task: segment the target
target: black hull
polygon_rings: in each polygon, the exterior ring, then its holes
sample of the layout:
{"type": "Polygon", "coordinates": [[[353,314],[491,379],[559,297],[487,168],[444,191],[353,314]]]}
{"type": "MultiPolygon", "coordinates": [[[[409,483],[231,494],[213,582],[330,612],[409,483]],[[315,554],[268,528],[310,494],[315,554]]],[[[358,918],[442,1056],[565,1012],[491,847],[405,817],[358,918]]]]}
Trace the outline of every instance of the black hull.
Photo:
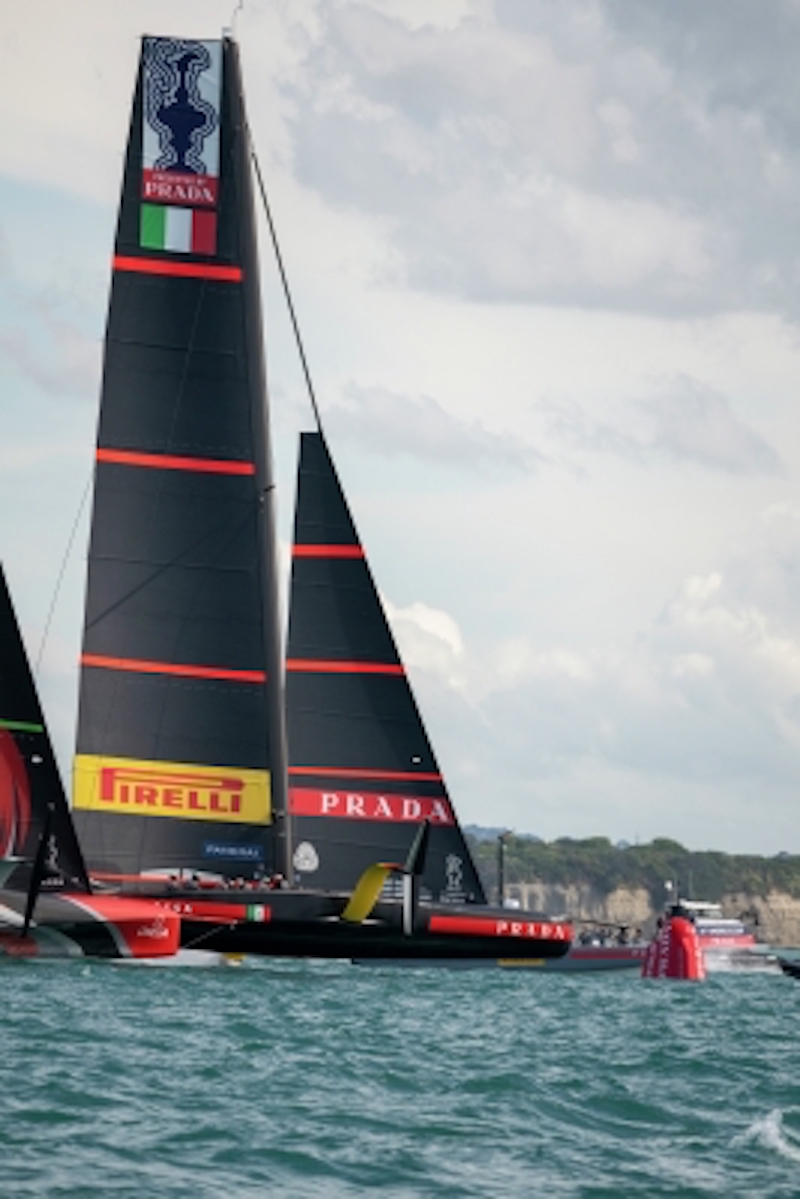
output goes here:
{"type": "Polygon", "coordinates": [[[289,921],[262,925],[239,925],[209,933],[207,924],[183,921],[182,946],[207,949],[221,953],[284,957],[308,957],[334,959],[435,960],[511,960],[560,956],[564,948],[549,941],[499,942],[497,937],[442,936],[420,931],[408,936],[388,927],[358,925],[348,928],[343,925],[322,926],[318,923],[294,922],[289,921]]]}
{"type": "Polygon", "coordinates": [[[401,904],[378,903],[372,918],[357,925],[339,918],[349,896],[302,892],[244,892],[229,901],[232,917],[229,923],[225,919],[226,898],[215,895],[206,899],[194,893],[172,894],[169,899],[182,916],[181,945],[224,953],[284,957],[452,960],[461,959],[488,960],[553,959],[563,957],[570,947],[571,929],[534,914],[515,911],[511,919],[508,909],[420,904],[411,933],[404,932],[401,904]],[[243,904],[264,910],[261,919],[242,919],[236,914],[243,904]]]}
{"type": "Polygon", "coordinates": [[[514,956],[510,955],[496,956],[491,960],[480,958],[448,958],[438,961],[422,958],[410,959],[406,958],[386,959],[358,957],[353,960],[355,965],[419,967],[434,967],[469,969],[484,968],[528,970],[549,973],[606,973],[610,971],[635,970],[640,973],[645,950],[643,945],[637,951],[589,958],[569,952],[559,957],[551,957],[528,955],[514,956]]]}
{"type": "Polygon", "coordinates": [[[777,962],[784,974],[795,979],[800,980],[800,961],[794,960],[789,960],[784,958],[778,957],[777,962]]]}

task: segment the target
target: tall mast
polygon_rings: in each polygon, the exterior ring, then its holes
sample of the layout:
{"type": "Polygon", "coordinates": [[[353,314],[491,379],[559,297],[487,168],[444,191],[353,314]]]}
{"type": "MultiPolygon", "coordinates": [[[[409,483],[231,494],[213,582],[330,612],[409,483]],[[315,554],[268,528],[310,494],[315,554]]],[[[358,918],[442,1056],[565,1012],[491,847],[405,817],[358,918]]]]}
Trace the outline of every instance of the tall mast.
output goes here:
{"type": "MultiPolygon", "coordinates": [[[[257,269],[245,272],[243,284],[245,289],[246,351],[254,391],[261,397],[261,403],[253,406],[254,434],[253,438],[258,478],[261,482],[259,521],[262,550],[261,579],[263,602],[263,629],[266,671],[270,684],[267,695],[267,723],[272,762],[272,804],[276,843],[275,848],[276,866],[289,882],[292,878],[292,852],[287,783],[287,748],[284,691],[284,678],[278,579],[275,482],[269,418],[261,298],[257,269]]],[[[248,133],[238,46],[232,38],[225,37],[224,47],[230,85],[235,88],[237,133],[247,143],[248,153],[237,157],[237,169],[249,176],[241,180],[238,191],[242,199],[240,222],[244,261],[256,264],[258,259],[248,133]]]]}

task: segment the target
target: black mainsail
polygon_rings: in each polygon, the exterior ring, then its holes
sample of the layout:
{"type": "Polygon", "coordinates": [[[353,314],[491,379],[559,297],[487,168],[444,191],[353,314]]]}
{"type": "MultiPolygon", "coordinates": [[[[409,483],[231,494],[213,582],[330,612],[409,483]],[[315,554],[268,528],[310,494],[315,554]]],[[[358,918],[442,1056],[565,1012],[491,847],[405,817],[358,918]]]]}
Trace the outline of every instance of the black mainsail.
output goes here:
{"type": "Polygon", "coordinates": [[[235,43],[145,38],[130,127],[116,242],[106,338],[81,671],[74,805],[79,833],[95,874],[129,876],[149,872],[205,871],[225,877],[258,877],[274,869],[273,807],[282,808],[284,771],[278,623],[276,610],[274,516],[250,162],[235,43]]]}
{"type": "Polygon", "coordinates": [[[319,433],[304,433],[301,438],[290,594],[286,673],[287,730],[289,751],[289,808],[292,819],[294,869],[306,885],[332,890],[350,890],[366,868],[377,860],[404,861],[420,823],[429,821],[430,832],[421,879],[421,896],[441,903],[486,904],[486,899],[421,718],[324,437],[319,433]]]}

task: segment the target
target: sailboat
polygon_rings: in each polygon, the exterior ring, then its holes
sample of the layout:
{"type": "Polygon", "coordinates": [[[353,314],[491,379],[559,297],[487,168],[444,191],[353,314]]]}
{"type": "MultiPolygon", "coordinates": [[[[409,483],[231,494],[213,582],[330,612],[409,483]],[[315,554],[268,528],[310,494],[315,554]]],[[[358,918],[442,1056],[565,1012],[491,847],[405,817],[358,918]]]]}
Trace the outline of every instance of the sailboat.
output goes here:
{"type": "Polygon", "coordinates": [[[253,167],[236,42],[145,37],[134,97],[117,229],[104,359],[82,653],[72,809],[93,880],[118,892],[157,896],[181,915],[183,938],[222,952],[372,958],[551,958],[567,952],[571,927],[540,914],[490,908],[437,765],[321,429],[302,435],[286,659],[280,635],[275,514],[253,196],[253,167]]]}
{"type": "Polygon", "coordinates": [[[93,894],[74,827],[4,574],[0,566],[0,957],[45,957],[158,958],[174,956],[179,946],[179,917],[165,905],[142,899],[93,894]]]}

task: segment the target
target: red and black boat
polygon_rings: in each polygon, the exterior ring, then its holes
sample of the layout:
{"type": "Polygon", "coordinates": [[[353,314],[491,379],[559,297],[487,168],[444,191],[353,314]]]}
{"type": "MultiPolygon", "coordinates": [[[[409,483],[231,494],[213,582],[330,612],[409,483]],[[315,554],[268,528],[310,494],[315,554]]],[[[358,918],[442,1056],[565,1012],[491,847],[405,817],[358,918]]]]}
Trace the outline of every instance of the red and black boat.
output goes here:
{"type": "Polygon", "coordinates": [[[76,957],[127,958],[172,956],[179,946],[179,917],[164,905],[141,899],[93,894],[75,832],[54,754],[4,574],[0,566],[0,957],[76,957]]]}
{"type": "Polygon", "coordinates": [[[181,914],[184,940],[222,951],[323,957],[548,958],[565,954],[573,937],[569,925],[535,913],[490,908],[418,711],[319,423],[301,441],[287,651],[279,631],[274,500],[252,183],[253,167],[235,42],[145,38],[143,43],[125,164],[105,347],[82,660],[73,808],[91,874],[109,888],[168,899],[181,914]]]}

